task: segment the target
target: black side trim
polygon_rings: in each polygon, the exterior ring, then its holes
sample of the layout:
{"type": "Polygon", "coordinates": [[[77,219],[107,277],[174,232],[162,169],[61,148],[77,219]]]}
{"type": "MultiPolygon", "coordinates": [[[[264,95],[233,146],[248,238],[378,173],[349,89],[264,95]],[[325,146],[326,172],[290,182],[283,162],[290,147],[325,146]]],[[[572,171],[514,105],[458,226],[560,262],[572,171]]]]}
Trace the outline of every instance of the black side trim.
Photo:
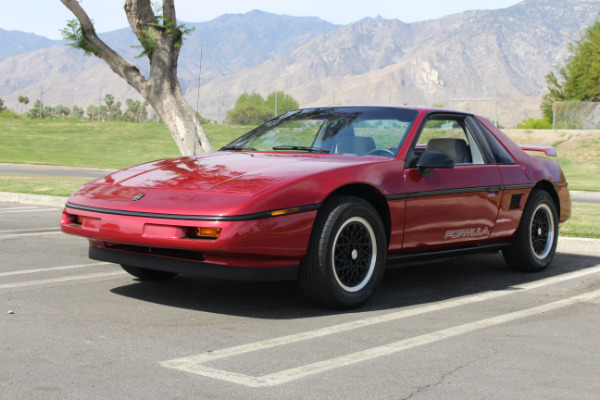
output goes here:
{"type": "Polygon", "coordinates": [[[400,263],[412,261],[430,260],[442,258],[446,258],[470,254],[485,252],[495,252],[509,246],[510,242],[496,242],[498,243],[485,244],[476,246],[460,248],[446,249],[442,250],[416,253],[388,254],[387,261],[388,266],[400,263]]]}
{"type": "Polygon", "coordinates": [[[196,261],[186,260],[153,255],[138,254],[123,251],[91,247],[89,249],[89,256],[91,259],[155,270],[186,274],[210,278],[229,280],[252,281],[274,281],[293,280],[297,279],[298,266],[281,267],[271,268],[256,268],[236,267],[219,265],[196,261]]]}
{"type": "Polygon", "coordinates": [[[471,193],[482,192],[495,192],[503,190],[530,189],[534,187],[534,184],[522,184],[520,185],[489,186],[466,188],[454,189],[440,190],[436,191],[418,192],[390,195],[385,196],[388,201],[406,199],[411,198],[415,198],[437,196],[471,193]]]}
{"type": "Polygon", "coordinates": [[[433,191],[423,192],[416,192],[407,194],[408,198],[414,198],[425,197],[438,196],[458,194],[470,193],[490,191],[490,187],[479,187],[467,188],[453,189],[433,191]]]}
{"type": "Polygon", "coordinates": [[[388,201],[399,200],[403,199],[407,199],[408,198],[408,194],[398,194],[396,195],[389,195],[385,196],[388,201]]]}
{"type": "Polygon", "coordinates": [[[519,184],[502,186],[502,189],[505,190],[512,190],[525,189],[529,189],[535,187],[535,184],[531,183],[533,184],[519,184]]]}
{"type": "MultiPolygon", "coordinates": [[[[271,213],[271,211],[233,216],[201,216],[189,215],[169,214],[157,213],[141,212],[118,210],[108,209],[78,205],[66,202],[66,207],[79,210],[108,214],[128,216],[153,218],[181,220],[208,221],[245,221],[275,217],[271,213]]],[[[316,204],[312,205],[309,205],[297,207],[289,207],[292,208],[298,208],[297,213],[312,211],[320,208],[320,204],[316,204]]]]}

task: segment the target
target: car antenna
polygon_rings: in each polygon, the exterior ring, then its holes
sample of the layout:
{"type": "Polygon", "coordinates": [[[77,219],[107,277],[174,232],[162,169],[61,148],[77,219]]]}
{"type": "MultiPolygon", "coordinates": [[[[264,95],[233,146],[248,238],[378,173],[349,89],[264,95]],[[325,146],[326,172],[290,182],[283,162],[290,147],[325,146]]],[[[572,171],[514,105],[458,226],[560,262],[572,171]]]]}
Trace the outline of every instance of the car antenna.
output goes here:
{"type": "MultiPolygon", "coordinates": [[[[198,85],[197,92],[196,113],[196,117],[198,120],[198,124],[200,119],[199,108],[200,86],[201,82],[202,62],[203,54],[203,43],[201,43],[200,60],[199,64],[198,85]]],[[[197,124],[194,124],[194,128],[196,137],[194,141],[194,154],[196,154],[196,144],[198,140],[197,124]]]]}

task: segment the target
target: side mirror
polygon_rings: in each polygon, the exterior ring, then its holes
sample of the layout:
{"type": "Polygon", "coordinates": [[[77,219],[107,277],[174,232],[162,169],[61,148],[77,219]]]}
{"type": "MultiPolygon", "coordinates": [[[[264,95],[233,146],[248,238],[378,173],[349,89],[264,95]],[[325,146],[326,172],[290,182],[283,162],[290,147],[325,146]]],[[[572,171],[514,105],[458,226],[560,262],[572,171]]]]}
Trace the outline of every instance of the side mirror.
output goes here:
{"type": "Polygon", "coordinates": [[[420,157],[417,163],[417,168],[419,173],[423,176],[430,176],[434,169],[449,169],[454,168],[454,162],[447,154],[433,151],[425,151],[420,157]]]}

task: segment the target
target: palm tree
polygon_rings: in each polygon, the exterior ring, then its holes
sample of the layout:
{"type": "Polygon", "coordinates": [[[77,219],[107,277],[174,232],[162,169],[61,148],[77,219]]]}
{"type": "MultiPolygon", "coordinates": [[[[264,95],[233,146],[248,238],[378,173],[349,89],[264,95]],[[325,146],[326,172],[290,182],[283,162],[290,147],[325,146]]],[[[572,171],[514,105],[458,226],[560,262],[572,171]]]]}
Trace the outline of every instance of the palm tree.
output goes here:
{"type": "Polygon", "coordinates": [[[28,97],[22,95],[18,97],[18,101],[21,105],[21,109],[20,112],[23,113],[23,105],[27,106],[26,105],[30,102],[29,101],[28,97]]]}

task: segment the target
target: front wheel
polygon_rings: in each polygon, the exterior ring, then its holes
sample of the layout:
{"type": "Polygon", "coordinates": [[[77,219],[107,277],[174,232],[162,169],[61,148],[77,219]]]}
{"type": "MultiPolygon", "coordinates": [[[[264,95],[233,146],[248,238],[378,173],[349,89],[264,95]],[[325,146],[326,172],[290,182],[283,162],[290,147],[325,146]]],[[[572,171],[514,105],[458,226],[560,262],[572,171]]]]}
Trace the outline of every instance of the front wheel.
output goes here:
{"type": "Polygon", "coordinates": [[[315,222],[308,250],[300,270],[299,281],[304,292],[313,303],[330,308],[347,309],[358,307],[367,301],[381,281],[386,258],[387,243],[382,221],[377,212],[370,203],[358,198],[350,197],[337,197],[326,203],[320,211],[315,222]]]}
{"type": "Polygon", "coordinates": [[[503,255],[509,266],[518,271],[535,272],[542,271],[550,264],[554,256],[558,239],[558,215],[555,203],[549,194],[542,190],[533,190],[527,202],[517,232],[509,247],[503,250],[503,255]]]}
{"type": "Polygon", "coordinates": [[[175,277],[177,273],[165,271],[154,270],[150,269],[131,266],[121,264],[121,266],[125,271],[141,280],[153,281],[160,280],[166,280],[175,277]]]}

